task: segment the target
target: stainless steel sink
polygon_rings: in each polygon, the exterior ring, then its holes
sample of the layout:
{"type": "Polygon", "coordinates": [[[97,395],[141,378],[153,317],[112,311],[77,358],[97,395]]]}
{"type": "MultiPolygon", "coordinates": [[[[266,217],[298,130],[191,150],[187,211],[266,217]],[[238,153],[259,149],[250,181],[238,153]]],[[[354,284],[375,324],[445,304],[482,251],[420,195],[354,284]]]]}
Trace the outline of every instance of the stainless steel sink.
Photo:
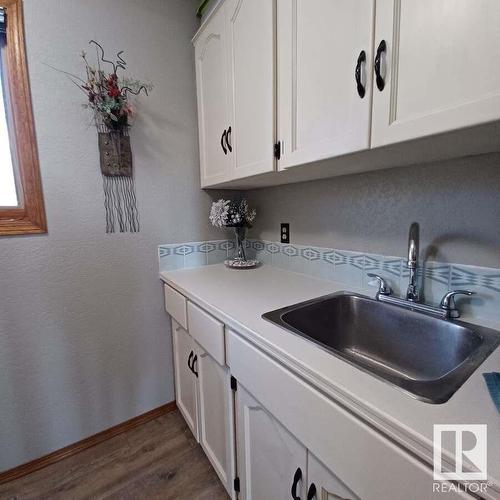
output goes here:
{"type": "Polygon", "coordinates": [[[266,313],[264,318],[294,333],[311,340],[328,351],[361,369],[407,392],[414,397],[430,403],[442,403],[448,400],[486,358],[500,344],[500,332],[463,322],[446,320],[381,302],[356,294],[340,292],[334,294],[266,313]]]}

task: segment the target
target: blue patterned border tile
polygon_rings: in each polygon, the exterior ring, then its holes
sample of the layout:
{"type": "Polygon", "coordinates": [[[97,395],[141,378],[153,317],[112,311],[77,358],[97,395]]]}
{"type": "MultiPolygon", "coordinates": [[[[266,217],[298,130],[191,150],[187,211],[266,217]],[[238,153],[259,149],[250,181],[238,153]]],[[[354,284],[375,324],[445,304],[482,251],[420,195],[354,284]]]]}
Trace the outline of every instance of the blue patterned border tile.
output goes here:
{"type": "MultiPolygon", "coordinates": [[[[425,262],[419,270],[418,274],[418,278],[423,290],[423,300],[427,303],[437,305],[439,304],[442,298],[450,289],[450,276],[451,266],[447,264],[432,262],[425,262]]],[[[405,285],[408,283],[409,271],[408,267],[405,265],[404,281],[405,285]]]]}
{"type": "Polygon", "coordinates": [[[292,245],[288,244],[284,244],[281,248],[281,252],[289,257],[296,257],[299,253],[299,249],[296,247],[292,245]]]}
{"type": "Polygon", "coordinates": [[[387,280],[389,286],[393,289],[394,293],[401,294],[402,259],[397,257],[389,257],[371,254],[366,254],[364,263],[363,284],[363,288],[367,289],[378,286],[378,283],[374,282],[374,279],[368,276],[368,274],[376,274],[387,280]]]}
{"type": "Polygon", "coordinates": [[[319,247],[292,245],[287,245],[285,250],[290,256],[291,270],[322,278],[331,280],[333,275],[333,263],[325,259],[324,255],[329,249],[319,247]]]}
{"type": "Polygon", "coordinates": [[[160,245],[158,248],[159,266],[160,272],[191,267],[197,267],[209,264],[222,262],[226,259],[228,254],[234,246],[234,242],[227,240],[212,240],[200,242],[192,242],[173,244],[160,245]]]}
{"type": "Polygon", "coordinates": [[[463,312],[472,316],[476,315],[476,311],[480,311],[482,316],[493,319],[500,319],[500,269],[495,269],[472,266],[452,265],[451,270],[450,287],[453,289],[466,289],[477,293],[473,296],[456,298],[460,301],[460,306],[463,312]]]}
{"type": "Polygon", "coordinates": [[[321,257],[323,261],[327,262],[330,264],[334,265],[335,263],[335,250],[333,249],[324,249],[324,250],[321,257]]]}
{"type": "Polygon", "coordinates": [[[279,251],[272,255],[272,265],[279,268],[287,270],[293,270],[291,266],[290,257],[290,252],[296,255],[296,249],[292,248],[291,245],[279,243],[276,243],[278,247],[279,251]]]}
{"type": "Polygon", "coordinates": [[[465,268],[465,266],[461,266],[453,265],[451,269],[451,284],[453,288],[480,287],[485,288],[497,293],[500,293],[500,270],[496,269],[476,267],[465,268]]]}
{"type": "Polygon", "coordinates": [[[270,243],[266,243],[265,246],[266,251],[270,253],[271,254],[276,254],[280,252],[280,244],[272,242],[270,243]]]}
{"type": "Polygon", "coordinates": [[[164,257],[168,257],[170,255],[171,255],[173,248],[167,245],[163,245],[158,247],[158,253],[159,259],[160,259],[164,257]]]}
{"type": "Polygon", "coordinates": [[[364,269],[365,259],[365,255],[348,251],[342,251],[334,250],[334,270],[333,279],[342,283],[348,284],[358,288],[362,288],[363,284],[364,269]]]}

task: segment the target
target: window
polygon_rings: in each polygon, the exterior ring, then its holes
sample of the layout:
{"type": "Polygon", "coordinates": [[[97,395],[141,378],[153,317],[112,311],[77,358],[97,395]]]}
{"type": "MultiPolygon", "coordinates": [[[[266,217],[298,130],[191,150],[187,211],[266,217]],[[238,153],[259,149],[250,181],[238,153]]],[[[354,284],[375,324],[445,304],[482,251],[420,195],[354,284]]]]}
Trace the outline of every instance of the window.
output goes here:
{"type": "Polygon", "coordinates": [[[0,235],[10,235],[46,232],[46,222],[38,161],[38,157],[34,127],[25,50],[24,33],[21,0],[0,0],[0,235]]]}

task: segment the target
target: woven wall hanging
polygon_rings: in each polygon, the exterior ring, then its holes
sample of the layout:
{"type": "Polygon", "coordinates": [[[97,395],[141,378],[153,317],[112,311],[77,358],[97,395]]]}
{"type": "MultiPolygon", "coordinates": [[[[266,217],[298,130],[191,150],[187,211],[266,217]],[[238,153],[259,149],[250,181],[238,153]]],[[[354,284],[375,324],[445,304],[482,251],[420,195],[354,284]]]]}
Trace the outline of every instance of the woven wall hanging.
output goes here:
{"type": "Polygon", "coordinates": [[[96,63],[91,65],[84,50],[81,55],[85,65],[86,74],[84,79],[63,71],[79,89],[85,93],[87,100],[84,107],[93,111],[94,119],[98,134],[98,143],[100,158],[100,169],[103,180],[106,233],[125,232],[139,232],[140,227],[135,190],[132,154],[129,132],[134,111],[130,96],[139,96],[142,92],[147,96],[153,87],[150,83],[146,83],[117,74],[125,71],[127,63],[122,57],[123,51],[117,52],[115,62],[106,59],[103,47],[93,39],[88,43],[96,48],[96,63]]]}
{"type": "Polygon", "coordinates": [[[126,131],[110,131],[103,124],[98,130],[98,141],[100,157],[100,168],[103,181],[104,197],[104,204],[106,216],[106,233],[123,232],[139,232],[140,226],[134,182],[132,156],[130,137],[126,131]]]}

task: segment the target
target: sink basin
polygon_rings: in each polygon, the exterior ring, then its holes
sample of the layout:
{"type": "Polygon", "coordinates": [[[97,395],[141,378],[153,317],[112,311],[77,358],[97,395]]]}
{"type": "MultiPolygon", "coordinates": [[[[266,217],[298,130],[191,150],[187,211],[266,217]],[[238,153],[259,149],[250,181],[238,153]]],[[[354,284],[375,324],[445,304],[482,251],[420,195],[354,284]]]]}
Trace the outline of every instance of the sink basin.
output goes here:
{"type": "Polygon", "coordinates": [[[311,340],[334,355],[424,401],[432,403],[442,403],[448,400],[473,372],[500,343],[500,332],[463,322],[446,320],[393,305],[380,302],[365,296],[343,292],[334,294],[263,314],[264,318],[294,333],[311,340]]]}

